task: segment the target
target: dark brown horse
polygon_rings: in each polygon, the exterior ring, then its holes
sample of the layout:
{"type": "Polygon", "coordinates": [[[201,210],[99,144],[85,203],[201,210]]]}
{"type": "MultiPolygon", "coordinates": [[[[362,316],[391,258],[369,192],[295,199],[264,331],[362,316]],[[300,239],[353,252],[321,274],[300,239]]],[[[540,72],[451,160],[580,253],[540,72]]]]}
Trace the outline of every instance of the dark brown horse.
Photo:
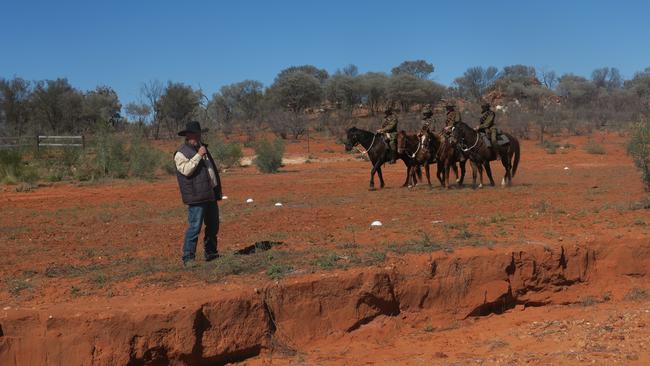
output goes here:
{"type": "MultiPolygon", "coordinates": [[[[361,145],[366,151],[369,159],[372,165],[369,189],[374,191],[374,180],[375,172],[378,176],[380,181],[380,189],[385,186],[381,169],[384,163],[389,162],[389,147],[382,133],[375,133],[353,127],[346,131],[347,138],[345,144],[346,151],[351,151],[355,145],[361,145]]],[[[398,154],[398,158],[403,161],[407,168],[407,176],[403,186],[408,186],[409,176],[412,169],[421,169],[415,163],[413,159],[403,154],[398,154]]]]}
{"type": "MultiPolygon", "coordinates": [[[[428,185],[431,186],[429,165],[436,163],[437,167],[436,175],[441,185],[445,186],[444,176],[445,168],[444,162],[449,162],[447,168],[452,167],[455,173],[458,183],[462,185],[465,173],[465,161],[461,162],[461,176],[459,177],[457,168],[455,164],[456,160],[454,159],[455,155],[444,152],[440,156],[443,138],[436,134],[432,133],[420,136],[407,134],[405,131],[399,131],[397,140],[398,153],[407,156],[415,161],[419,165],[424,166],[426,174],[428,185]]],[[[414,186],[418,182],[415,178],[415,174],[411,173],[410,185],[414,186]]]]}
{"type": "MultiPolygon", "coordinates": [[[[458,122],[453,125],[450,139],[451,143],[459,147],[464,155],[472,162],[473,174],[473,187],[476,188],[476,176],[477,168],[485,167],[491,185],[494,186],[494,180],[493,180],[489,162],[497,159],[497,155],[493,149],[486,145],[479,133],[463,122],[458,122]]],[[[502,180],[502,185],[511,185],[512,179],[516,173],[520,158],[520,145],[517,139],[510,134],[504,133],[509,140],[509,143],[503,146],[497,146],[502,163],[505,169],[505,174],[502,180]]],[[[481,187],[482,185],[482,173],[481,175],[481,187]]]]}
{"type": "Polygon", "coordinates": [[[457,147],[449,141],[451,137],[447,132],[443,131],[442,135],[439,137],[441,142],[436,157],[438,162],[441,185],[450,189],[451,187],[449,180],[450,174],[450,169],[453,169],[456,177],[456,181],[459,186],[463,186],[464,179],[466,172],[466,158],[461,153],[458,147],[457,147]],[[459,163],[461,170],[461,175],[459,179],[456,163],[459,163]]]}

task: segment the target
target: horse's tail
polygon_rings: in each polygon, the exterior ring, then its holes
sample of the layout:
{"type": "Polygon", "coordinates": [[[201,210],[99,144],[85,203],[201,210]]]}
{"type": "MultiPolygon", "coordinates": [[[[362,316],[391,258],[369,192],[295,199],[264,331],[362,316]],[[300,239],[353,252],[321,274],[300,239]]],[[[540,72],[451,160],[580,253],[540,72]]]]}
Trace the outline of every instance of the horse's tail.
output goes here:
{"type": "Polygon", "coordinates": [[[519,141],[515,138],[510,137],[513,143],[514,153],[514,160],[512,165],[511,176],[513,179],[516,173],[517,169],[520,159],[520,146],[519,141]]]}

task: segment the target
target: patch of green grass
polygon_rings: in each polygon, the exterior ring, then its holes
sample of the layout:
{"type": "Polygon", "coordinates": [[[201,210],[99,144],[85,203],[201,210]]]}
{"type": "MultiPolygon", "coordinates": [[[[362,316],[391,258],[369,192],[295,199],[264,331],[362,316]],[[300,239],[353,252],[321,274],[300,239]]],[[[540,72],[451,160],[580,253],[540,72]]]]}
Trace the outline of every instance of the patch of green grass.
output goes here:
{"type": "Polygon", "coordinates": [[[328,253],[330,254],[323,255],[316,258],[312,261],[312,265],[319,267],[323,269],[332,269],[337,267],[338,263],[341,259],[341,257],[335,253],[328,253]]]}
{"type": "Polygon", "coordinates": [[[598,143],[594,140],[590,138],[585,146],[585,151],[590,154],[596,154],[601,155],[606,154],[606,151],[603,145],[598,143]]]}
{"type": "Polygon", "coordinates": [[[433,241],[426,232],[421,232],[419,238],[410,240],[400,244],[396,243],[392,243],[388,245],[388,249],[394,252],[399,254],[412,253],[428,253],[436,251],[443,249],[441,245],[433,241]]]}
{"type": "Polygon", "coordinates": [[[646,301],[650,300],[650,293],[647,289],[641,288],[633,288],[626,294],[624,298],[625,300],[634,301],[646,301]]]}
{"type": "Polygon", "coordinates": [[[103,287],[110,279],[110,277],[106,275],[106,274],[102,272],[99,272],[94,274],[91,280],[92,283],[101,287],[103,287]]]}
{"type": "Polygon", "coordinates": [[[580,305],[584,306],[584,307],[596,305],[596,304],[600,303],[600,300],[597,298],[593,296],[588,296],[581,298],[579,301],[580,305]]]}
{"type": "Polygon", "coordinates": [[[535,209],[538,213],[542,214],[545,213],[550,210],[551,206],[549,202],[543,199],[541,200],[536,202],[532,204],[531,208],[535,209]]]}
{"type": "Polygon", "coordinates": [[[496,349],[507,347],[509,344],[505,341],[501,339],[497,338],[493,339],[491,339],[486,342],[490,351],[494,351],[496,349]]]}
{"type": "Polygon", "coordinates": [[[268,277],[274,280],[278,280],[285,277],[285,276],[293,271],[293,267],[283,264],[273,264],[267,269],[266,273],[268,277]]]}
{"type": "Polygon", "coordinates": [[[23,291],[27,290],[32,291],[33,289],[33,285],[29,279],[19,278],[9,278],[5,281],[8,292],[14,296],[19,296],[23,291]]]}

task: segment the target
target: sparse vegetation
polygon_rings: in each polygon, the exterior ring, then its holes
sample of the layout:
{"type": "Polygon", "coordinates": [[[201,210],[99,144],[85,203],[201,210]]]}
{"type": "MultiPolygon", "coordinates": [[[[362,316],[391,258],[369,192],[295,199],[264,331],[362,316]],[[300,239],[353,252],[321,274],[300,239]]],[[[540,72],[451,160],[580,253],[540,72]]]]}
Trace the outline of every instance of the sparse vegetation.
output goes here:
{"type": "Polygon", "coordinates": [[[633,126],[631,130],[630,139],[627,146],[628,153],[632,158],[637,168],[641,174],[641,178],[645,185],[646,191],[650,191],[650,118],[645,118],[645,119],[633,126]]]}

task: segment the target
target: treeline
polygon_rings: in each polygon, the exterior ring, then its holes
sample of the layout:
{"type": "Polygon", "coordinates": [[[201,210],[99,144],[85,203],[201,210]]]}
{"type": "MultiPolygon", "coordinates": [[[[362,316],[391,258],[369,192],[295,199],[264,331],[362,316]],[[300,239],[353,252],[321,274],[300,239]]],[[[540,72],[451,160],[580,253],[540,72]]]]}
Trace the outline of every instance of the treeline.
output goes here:
{"type": "Polygon", "coordinates": [[[83,91],[72,86],[66,79],[46,80],[31,82],[18,77],[0,80],[0,135],[17,136],[39,133],[85,133],[94,129],[100,121],[117,129],[136,128],[153,138],[173,137],[186,121],[197,118],[210,127],[226,134],[242,132],[253,138],[259,131],[271,131],[283,138],[298,138],[310,127],[340,131],[359,117],[376,115],[388,103],[395,104],[407,115],[424,104],[438,105],[443,98],[456,100],[470,120],[478,115],[477,105],[480,100],[486,100],[499,105],[502,112],[501,121],[519,135],[528,136],[532,127],[538,126],[540,130],[567,129],[573,132],[634,121],[650,110],[650,67],[636,73],[630,80],[624,80],[617,69],[607,67],[594,70],[590,78],[569,74],[559,76],[553,71],[522,65],[507,66],[500,70],[495,67],[471,67],[448,88],[430,79],[434,69],[433,65],[423,60],[402,62],[388,73],[378,72],[359,73],[357,66],[349,65],[330,75],[326,70],[310,65],[290,67],[279,72],[270,86],[266,87],[259,81],[247,80],[222,87],[209,98],[201,90],[180,82],[149,81],[141,86],[140,101],[122,105],[117,93],[108,86],[100,86],[93,90],[83,91]]]}

